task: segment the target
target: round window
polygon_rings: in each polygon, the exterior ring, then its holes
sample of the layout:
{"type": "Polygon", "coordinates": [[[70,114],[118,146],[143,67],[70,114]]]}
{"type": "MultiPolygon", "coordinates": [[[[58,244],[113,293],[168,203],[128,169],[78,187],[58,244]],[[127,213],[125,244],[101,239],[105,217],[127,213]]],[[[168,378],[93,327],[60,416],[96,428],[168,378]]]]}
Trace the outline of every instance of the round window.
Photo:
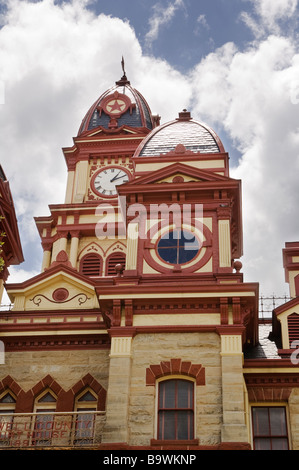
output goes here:
{"type": "Polygon", "coordinates": [[[197,256],[201,247],[201,244],[197,238],[192,232],[185,230],[176,230],[178,229],[168,232],[162,236],[157,245],[157,250],[160,257],[166,262],[170,264],[174,264],[179,265],[184,264],[189,262],[197,256]]]}

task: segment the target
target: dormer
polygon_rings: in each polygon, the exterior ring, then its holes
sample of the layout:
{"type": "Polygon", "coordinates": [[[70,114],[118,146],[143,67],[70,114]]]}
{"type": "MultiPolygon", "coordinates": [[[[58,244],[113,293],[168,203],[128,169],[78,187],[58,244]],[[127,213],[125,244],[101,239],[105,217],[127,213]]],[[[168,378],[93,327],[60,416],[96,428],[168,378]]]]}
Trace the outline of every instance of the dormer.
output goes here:
{"type": "Polygon", "coordinates": [[[285,279],[289,286],[291,300],[273,310],[273,337],[281,339],[281,343],[282,351],[279,352],[284,356],[289,355],[299,343],[299,242],[287,242],[283,251],[283,262],[285,273],[285,279]]]}
{"type": "Polygon", "coordinates": [[[290,297],[294,298],[299,296],[299,242],[287,242],[283,251],[283,264],[285,272],[285,279],[289,286],[290,297]]]}

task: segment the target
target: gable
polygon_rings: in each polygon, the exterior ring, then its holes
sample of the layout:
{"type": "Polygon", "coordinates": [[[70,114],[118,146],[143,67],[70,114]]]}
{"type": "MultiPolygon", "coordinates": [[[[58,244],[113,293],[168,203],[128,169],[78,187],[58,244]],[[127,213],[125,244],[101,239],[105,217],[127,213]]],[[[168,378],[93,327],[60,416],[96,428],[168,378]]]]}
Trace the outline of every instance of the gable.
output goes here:
{"type": "Polygon", "coordinates": [[[197,168],[180,163],[175,163],[157,170],[136,178],[122,187],[133,187],[137,185],[147,184],[147,185],[165,182],[179,183],[184,182],[220,182],[235,181],[235,180],[212,171],[197,168]]]}
{"type": "Polygon", "coordinates": [[[56,269],[48,271],[46,275],[43,273],[23,283],[7,285],[6,290],[11,301],[14,305],[12,311],[50,310],[89,309],[98,307],[97,297],[92,282],[85,281],[82,276],[77,276],[72,270],[56,267],[56,269]]]}
{"type": "Polygon", "coordinates": [[[295,298],[278,307],[274,310],[273,325],[273,330],[274,336],[278,336],[281,330],[282,348],[285,349],[290,349],[292,346],[292,342],[299,341],[299,298],[295,298]]]}

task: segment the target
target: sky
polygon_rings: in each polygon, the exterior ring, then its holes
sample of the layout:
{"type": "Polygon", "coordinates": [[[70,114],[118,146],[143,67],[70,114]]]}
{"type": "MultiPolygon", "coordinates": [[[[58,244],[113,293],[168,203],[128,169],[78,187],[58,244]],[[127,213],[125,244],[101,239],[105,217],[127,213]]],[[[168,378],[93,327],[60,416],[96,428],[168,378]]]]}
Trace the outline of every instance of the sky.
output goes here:
{"type": "Polygon", "coordinates": [[[64,202],[67,171],[62,151],[63,147],[71,146],[86,112],[98,97],[122,77],[121,56],[125,58],[126,73],[132,85],[144,95],[154,114],[160,114],[162,123],[175,119],[183,108],[189,109],[193,118],[211,126],[219,136],[230,156],[230,176],[242,180],[244,250],[243,263],[244,282],[260,282],[260,295],[284,295],[289,293],[284,277],[281,252],[286,241],[299,241],[298,190],[299,158],[299,44],[298,27],[299,9],[298,0],[132,0],[90,1],[86,0],[56,1],[0,0],[0,162],[9,181],[15,205],[25,260],[20,266],[10,268],[9,282],[22,282],[41,271],[42,251],[34,217],[50,215],[48,205],[64,202]]]}

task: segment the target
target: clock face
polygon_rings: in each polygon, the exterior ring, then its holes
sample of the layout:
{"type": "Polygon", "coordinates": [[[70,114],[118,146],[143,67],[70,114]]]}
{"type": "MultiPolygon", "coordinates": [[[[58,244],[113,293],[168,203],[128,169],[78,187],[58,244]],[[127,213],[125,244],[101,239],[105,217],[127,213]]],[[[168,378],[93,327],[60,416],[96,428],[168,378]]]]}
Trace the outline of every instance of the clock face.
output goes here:
{"type": "Polygon", "coordinates": [[[94,187],[96,191],[102,195],[107,196],[113,196],[117,195],[117,186],[125,183],[129,181],[129,177],[128,173],[124,170],[120,168],[116,167],[110,167],[102,170],[95,176],[94,183],[94,187]]]}

